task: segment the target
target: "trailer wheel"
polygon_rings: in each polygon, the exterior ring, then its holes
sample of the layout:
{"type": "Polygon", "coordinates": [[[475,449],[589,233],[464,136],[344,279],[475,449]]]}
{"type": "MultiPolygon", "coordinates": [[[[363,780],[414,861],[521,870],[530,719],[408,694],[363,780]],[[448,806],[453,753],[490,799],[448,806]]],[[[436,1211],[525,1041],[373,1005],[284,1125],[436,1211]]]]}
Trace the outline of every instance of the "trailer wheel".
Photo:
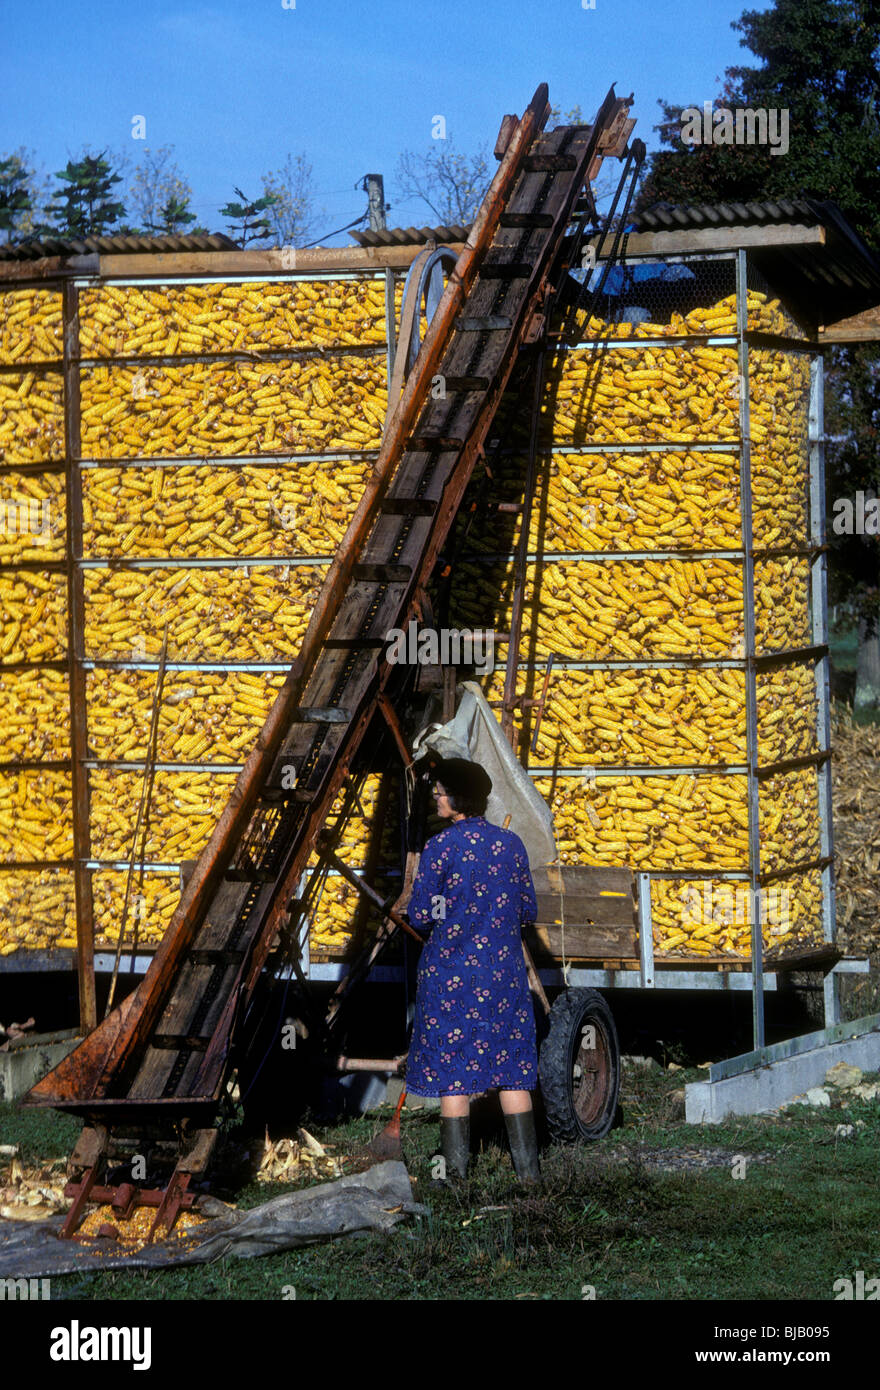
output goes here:
{"type": "Polygon", "coordinates": [[[620,1078],[619,1044],[612,1014],[603,996],[596,989],[568,989],[555,1000],[549,1017],[549,1031],[540,1048],[539,1076],[550,1135],[557,1142],[587,1142],[601,1139],[613,1126],[617,1109],[620,1078]]]}

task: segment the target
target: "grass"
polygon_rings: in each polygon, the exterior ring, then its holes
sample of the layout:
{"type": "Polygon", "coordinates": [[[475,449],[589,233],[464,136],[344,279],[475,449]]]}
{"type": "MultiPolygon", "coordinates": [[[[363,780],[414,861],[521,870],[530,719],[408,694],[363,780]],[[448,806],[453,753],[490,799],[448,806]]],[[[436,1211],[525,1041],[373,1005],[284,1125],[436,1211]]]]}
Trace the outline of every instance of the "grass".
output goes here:
{"type": "MultiPolygon", "coordinates": [[[[164,1300],[282,1299],[294,1288],[296,1299],[553,1300],[594,1296],[604,1299],[833,1299],[833,1280],[862,1268],[868,1278],[880,1273],[880,1241],[876,1221],[876,1156],[880,1135],[880,1103],[855,1100],[831,1111],[800,1108],[782,1116],[735,1118],[720,1126],[692,1127],[679,1120],[681,1086],[706,1072],[657,1070],[624,1074],[624,1124],[594,1146],[549,1148],[541,1155],[546,1187],[534,1194],[516,1185],[506,1152],[493,1140],[476,1156],[467,1186],[432,1189],[429,1163],[439,1141],[436,1112],[404,1112],[403,1135],[415,1196],[430,1207],[430,1215],[407,1222],[389,1236],[353,1239],[253,1260],[224,1259],[210,1266],[52,1277],[52,1295],[63,1299],[164,1300]],[[851,1139],[836,1136],[836,1125],[863,1121],[851,1139]],[[711,1160],[711,1166],[658,1170],[659,1159],[679,1165],[711,1160]],[[745,1176],[733,1177],[734,1162],[745,1158],[745,1176]]],[[[3,1141],[21,1141],[26,1157],[48,1159],[69,1151],[76,1126],[61,1116],[37,1114],[0,1105],[3,1141]]],[[[340,1151],[371,1136],[391,1110],[317,1132],[340,1151]]],[[[251,1207],[292,1188],[251,1183],[236,1194],[239,1207],[251,1207]]]]}

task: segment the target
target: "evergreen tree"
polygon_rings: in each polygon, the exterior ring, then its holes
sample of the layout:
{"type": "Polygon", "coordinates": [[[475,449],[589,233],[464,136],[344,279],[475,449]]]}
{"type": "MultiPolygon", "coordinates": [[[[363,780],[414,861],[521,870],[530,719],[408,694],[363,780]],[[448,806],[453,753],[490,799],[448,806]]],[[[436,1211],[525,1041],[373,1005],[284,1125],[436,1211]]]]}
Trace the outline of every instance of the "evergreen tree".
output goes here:
{"type": "Polygon", "coordinates": [[[0,159],[0,235],[7,244],[25,235],[23,225],[29,214],[33,214],[34,206],[31,190],[31,173],[17,154],[0,159]]]}

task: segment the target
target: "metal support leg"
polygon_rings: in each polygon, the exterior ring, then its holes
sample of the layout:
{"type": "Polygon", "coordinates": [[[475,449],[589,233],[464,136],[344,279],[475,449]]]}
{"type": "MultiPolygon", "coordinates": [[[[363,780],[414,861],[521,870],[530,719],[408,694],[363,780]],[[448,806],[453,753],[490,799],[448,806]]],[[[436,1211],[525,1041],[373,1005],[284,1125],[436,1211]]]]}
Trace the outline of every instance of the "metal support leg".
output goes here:
{"type": "Polygon", "coordinates": [[[836,971],[832,970],[824,975],[823,985],[824,1003],[824,1019],[826,1029],[841,1022],[841,1012],[839,986],[840,982],[840,976],[836,971]]]}

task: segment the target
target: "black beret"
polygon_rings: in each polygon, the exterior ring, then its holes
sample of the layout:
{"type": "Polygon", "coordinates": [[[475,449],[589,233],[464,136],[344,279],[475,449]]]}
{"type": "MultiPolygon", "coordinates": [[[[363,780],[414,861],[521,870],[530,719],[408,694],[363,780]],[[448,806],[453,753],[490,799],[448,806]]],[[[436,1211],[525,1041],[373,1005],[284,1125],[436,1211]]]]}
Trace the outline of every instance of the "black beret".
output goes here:
{"type": "Polygon", "coordinates": [[[433,769],[433,781],[442,785],[446,792],[453,796],[479,801],[487,799],[492,789],[491,779],[480,765],[461,758],[442,759],[433,769]]]}

